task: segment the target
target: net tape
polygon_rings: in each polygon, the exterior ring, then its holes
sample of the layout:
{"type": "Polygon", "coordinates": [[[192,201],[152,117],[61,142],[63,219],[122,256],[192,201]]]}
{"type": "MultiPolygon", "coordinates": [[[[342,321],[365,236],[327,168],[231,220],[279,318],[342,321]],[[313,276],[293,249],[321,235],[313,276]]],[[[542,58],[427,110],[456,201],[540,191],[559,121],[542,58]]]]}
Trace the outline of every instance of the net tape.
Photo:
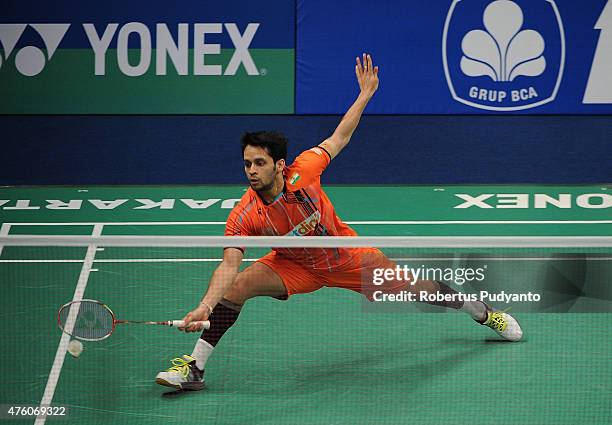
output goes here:
{"type": "Polygon", "coordinates": [[[16,235],[0,237],[0,246],[73,246],[146,247],[248,247],[301,248],[374,247],[403,248],[407,247],[426,248],[463,248],[467,247],[488,248],[612,248],[612,236],[449,236],[392,236],[370,237],[269,237],[265,236],[247,237],[198,236],[118,236],[16,235]]]}

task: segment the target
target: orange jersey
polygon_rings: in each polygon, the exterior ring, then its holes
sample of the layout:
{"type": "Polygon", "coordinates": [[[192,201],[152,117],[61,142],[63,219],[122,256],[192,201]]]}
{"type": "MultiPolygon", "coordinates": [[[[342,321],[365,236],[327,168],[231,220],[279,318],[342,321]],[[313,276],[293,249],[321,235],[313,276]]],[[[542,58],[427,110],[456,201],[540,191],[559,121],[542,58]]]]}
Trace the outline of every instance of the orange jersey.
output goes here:
{"type": "MultiPolygon", "coordinates": [[[[290,166],[285,169],[285,190],[270,204],[266,204],[256,192],[250,187],[229,215],[226,225],[225,236],[356,236],[356,232],[342,221],[337,215],[332,204],[320,186],[320,176],[331,161],[331,157],[323,148],[315,147],[300,154],[290,166]]],[[[272,248],[279,254],[287,257],[305,266],[316,269],[331,269],[346,263],[350,258],[350,250],[339,248],[330,249],[312,248],[272,248]]]]}

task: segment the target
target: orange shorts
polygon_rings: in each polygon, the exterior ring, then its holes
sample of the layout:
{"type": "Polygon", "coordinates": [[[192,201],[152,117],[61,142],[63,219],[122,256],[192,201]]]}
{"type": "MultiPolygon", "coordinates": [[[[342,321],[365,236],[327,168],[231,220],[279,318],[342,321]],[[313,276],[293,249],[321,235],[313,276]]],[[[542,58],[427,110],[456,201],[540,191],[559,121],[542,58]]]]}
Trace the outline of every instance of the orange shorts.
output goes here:
{"type": "Polygon", "coordinates": [[[380,250],[373,248],[355,248],[350,250],[351,254],[351,260],[341,266],[330,269],[318,269],[308,268],[294,261],[291,258],[278,254],[274,250],[258,260],[272,269],[281,279],[286,287],[288,296],[315,291],[325,286],[343,288],[358,292],[371,299],[374,291],[382,291],[386,293],[395,293],[405,289],[409,281],[399,280],[387,281],[381,285],[373,285],[373,279],[374,269],[396,268],[396,264],[385,256],[380,250]]]}

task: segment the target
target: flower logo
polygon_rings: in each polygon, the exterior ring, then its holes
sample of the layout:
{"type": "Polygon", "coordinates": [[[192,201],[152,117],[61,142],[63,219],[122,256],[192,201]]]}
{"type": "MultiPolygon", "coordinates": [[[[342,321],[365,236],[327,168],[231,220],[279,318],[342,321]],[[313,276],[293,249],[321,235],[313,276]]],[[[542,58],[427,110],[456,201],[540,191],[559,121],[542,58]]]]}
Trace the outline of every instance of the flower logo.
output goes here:
{"type": "Polygon", "coordinates": [[[462,41],[463,56],[460,63],[461,69],[467,76],[488,76],[494,81],[499,82],[512,81],[519,76],[537,76],[542,74],[546,68],[546,61],[543,55],[545,45],[543,37],[537,31],[529,29],[521,30],[523,23],[523,12],[517,4],[509,0],[496,0],[485,9],[483,19],[486,30],[472,30],[465,35],[462,41]]]}
{"type": "Polygon", "coordinates": [[[444,70],[451,96],[455,100],[471,107],[493,111],[519,111],[544,105],[555,100],[562,79],[565,60],[565,38],[562,20],[554,0],[453,0],[448,12],[443,32],[442,54],[444,70]]]}

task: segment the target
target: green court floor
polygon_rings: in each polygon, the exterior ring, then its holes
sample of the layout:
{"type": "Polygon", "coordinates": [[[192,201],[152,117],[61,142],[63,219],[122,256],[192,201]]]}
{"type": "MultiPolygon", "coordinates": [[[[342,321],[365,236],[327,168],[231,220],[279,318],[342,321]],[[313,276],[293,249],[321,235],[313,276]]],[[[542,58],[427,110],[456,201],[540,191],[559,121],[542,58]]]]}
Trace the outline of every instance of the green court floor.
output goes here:
{"type": "MultiPolygon", "coordinates": [[[[545,309],[518,309],[516,316],[526,331],[521,343],[501,343],[490,330],[481,328],[464,315],[430,308],[399,310],[370,309],[356,293],[330,288],[282,301],[261,298],[250,301],[207,365],[205,391],[191,393],[171,392],[154,384],[155,373],[170,366],[169,359],[191,351],[198,336],[163,328],[119,327],[108,340],[87,343],[80,358],[68,356],[54,369],[61,333],[54,322],[58,307],[71,300],[83,270],[86,248],[0,247],[1,314],[7,324],[3,329],[1,404],[40,404],[50,380],[56,382],[51,404],[68,406],[69,415],[65,420],[47,419],[48,423],[121,424],[497,424],[608,424],[612,422],[612,375],[610,327],[612,323],[612,263],[609,250],[598,251],[592,264],[579,257],[568,271],[558,262],[494,261],[505,266],[490,265],[493,279],[512,269],[515,277],[502,282],[507,291],[542,287],[540,280],[561,279],[550,271],[570,274],[579,269],[585,284],[570,302],[545,309]],[[592,297],[595,286],[604,293],[592,297]]],[[[612,186],[524,186],[362,187],[332,186],[326,189],[340,216],[363,235],[574,236],[612,236],[612,186]],[[468,198],[476,205],[459,208],[468,198]]],[[[21,234],[91,234],[97,228],[105,235],[221,235],[226,216],[244,188],[237,186],[160,187],[56,187],[0,188],[0,237],[21,234]]],[[[197,303],[221,254],[216,249],[99,248],[87,277],[84,297],[107,302],[119,317],[152,320],[178,319],[197,303]]],[[[408,251],[396,250],[392,255],[422,258],[430,253],[408,251]]],[[[537,255],[585,254],[571,248],[537,255]]],[[[246,256],[254,260],[262,253],[251,249],[246,256]]],[[[34,423],[31,418],[13,423],[34,423]]]]}

